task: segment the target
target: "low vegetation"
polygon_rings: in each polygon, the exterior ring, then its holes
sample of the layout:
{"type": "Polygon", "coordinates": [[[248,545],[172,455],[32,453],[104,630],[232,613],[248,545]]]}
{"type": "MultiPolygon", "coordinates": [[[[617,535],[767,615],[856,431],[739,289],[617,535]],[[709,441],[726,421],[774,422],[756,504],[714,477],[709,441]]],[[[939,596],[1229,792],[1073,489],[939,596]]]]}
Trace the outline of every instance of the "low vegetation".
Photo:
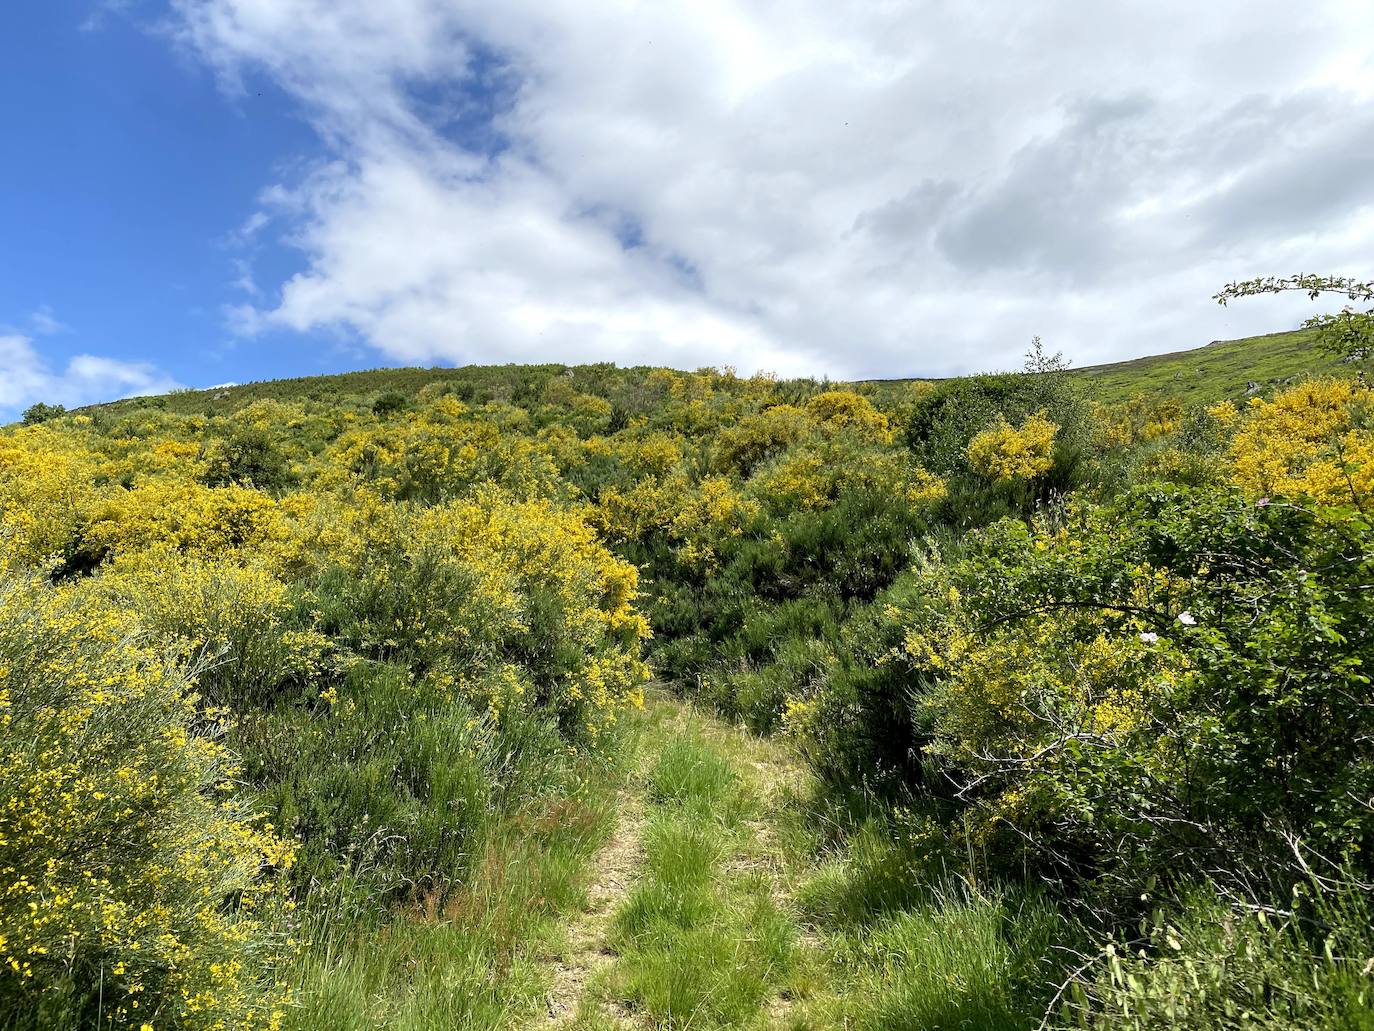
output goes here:
{"type": "MultiPolygon", "coordinates": [[[[1374,405],[1348,345],[1358,317],[1304,329],[1336,352],[1302,350],[1303,335],[1258,342],[1282,369],[1163,382],[1168,362],[1074,373],[1037,350],[1031,371],[930,383],[834,384],[705,371],[543,366],[359,374],[130,402],[73,413],[41,405],[0,437],[0,1028],[614,1028],[1340,1029],[1374,1027],[1374,702],[1366,663],[1374,650],[1374,405]],[[633,811],[637,846],[628,880],[592,891],[602,848],[633,811]],[[575,1005],[553,1000],[579,926],[575,1005]],[[672,692],[644,699],[653,674],[672,692]]],[[[1237,284],[1230,297],[1292,284],[1237,284]]]]}

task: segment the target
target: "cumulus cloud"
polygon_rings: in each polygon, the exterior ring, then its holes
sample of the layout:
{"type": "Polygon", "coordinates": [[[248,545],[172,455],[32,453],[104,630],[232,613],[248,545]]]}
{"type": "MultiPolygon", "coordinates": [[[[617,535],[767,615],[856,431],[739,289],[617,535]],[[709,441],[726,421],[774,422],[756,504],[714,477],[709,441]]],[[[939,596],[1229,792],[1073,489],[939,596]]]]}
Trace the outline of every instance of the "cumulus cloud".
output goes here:
{"type": "Polygon", "coordinates": [[[26,407],[38,401],[70,407],[125,397],[164,393],[180,385],[152,366],[142,363],[133,363],[87,354],[74,355],[60,371],[55,371],[37,350],[31,337],[15,333],[0,334],[0,418],[12,418],[26,407]]]}
{"type": "Polygon", "coordinates": [[[1374,8],[1357,0],[1313,0],[1299,16],[1278,0],[1104,4],[1087,0],[1016,8],[922,0],[896,5],[807,0],[579,0],[173,0],[178,39],[235,91],[249,75],[268,75],[297,102],[332,156],[294,181],[267,182],[246,236],[278,231],[305,256],[305,269],[282,284],[238,278],[265,291],[232,313],[237,328],[343,329],[400,361],[608,360],[861,376],[1015,367],[1032,333],[1087,363],[1294,325],[1309,306],[1291,298],[1218,309],[1208,297],[1230,278],[1302,270],[1365,274],[1374,223],[1374,117],[1374,8]]]}

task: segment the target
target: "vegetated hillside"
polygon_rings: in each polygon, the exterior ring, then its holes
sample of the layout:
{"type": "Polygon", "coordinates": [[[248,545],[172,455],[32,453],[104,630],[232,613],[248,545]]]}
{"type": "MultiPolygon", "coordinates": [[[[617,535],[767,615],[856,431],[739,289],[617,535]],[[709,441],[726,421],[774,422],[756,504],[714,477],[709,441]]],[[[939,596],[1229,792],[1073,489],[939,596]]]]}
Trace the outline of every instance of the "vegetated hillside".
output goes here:
{"type": "MultiPolygon", "coordinates": [[[[611,372],[613,365],[572,366],[548,364],[386,369],[265,381],[211,389],[182,391],[152,399],[137,398],[96,406],[114,411],[153,403],[169,412],[222,414],[259,400],[300,401],[331,401],[389,394],[411,397],[427,386],[444,382],[466,400],[519,402],[537,392],[546,383],[561,376],[580,389],[597,388],[613,377],[625,382],[640,380],[651,371],[647,366],[611,372]]],[[[1265,391],[1310,374],[1351,375],[1361,367],[1315,348],[1311,331],[1301,330],[1212,343],[1204,347],[1103,365],[1071,369],[1071,374],[1090,383],[1091,396],[1105,403],[1121,403],[1138,394],[1176,399],[1187,405],[1243,396],[1252,382],[1265,391]]],[[[863,387],[872,390],[897,389],[918,379],[865,381],[863,387]]]]}
{"type": "Polygon", "coordinates": [[[1311,330],[1300,330],[1210,343],[1204,347],[1075,370],[1073,374],[1084,380],[1093,396],[1106,403],[1124,402],[1137,394],[1175,398],[1189,405],[1243,396],[1253,384],[1265,392],[1308,375],[1351,376],[1362,367],[1361,363],[1342,361],[1339,356],[1320,349],[1311,330]]]}
{"type": "Polygon", "coordinates": [[[1324,378],[1195,406],[1159,392],[1108,405],[1064,371],[860,385],[606,366],[404,370],[121,403],[66,415],[48,407],[0,433],[0,975],[0,1028],[44,1028],[761,1028],[1200,1029],[1368,1029],[1374,932],[1374,710],[1366,664],[1374,649],[1374,403],[1365,383],[1324,378]]]}

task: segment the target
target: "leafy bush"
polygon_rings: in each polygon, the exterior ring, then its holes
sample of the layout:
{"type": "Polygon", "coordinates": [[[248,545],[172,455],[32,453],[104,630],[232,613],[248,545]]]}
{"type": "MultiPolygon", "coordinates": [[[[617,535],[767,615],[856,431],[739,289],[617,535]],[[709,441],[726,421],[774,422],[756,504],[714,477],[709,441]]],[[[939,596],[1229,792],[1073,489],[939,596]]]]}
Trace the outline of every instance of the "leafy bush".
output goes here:
{"type": "Polygon", "coordinates": [[[272,931],[281,898],[270,868],[290,866],[293,849],[254,821],[230,792],[235,769],[224,749],[202,733],[209,715],[198,708],[181,671],[160,653],[134,643],[135,625],[61,599],[48,589],[10,580],[0,584],[0,787],[6,801],[0,813],[0,1022],[9,1027],[75,1028],[92,1026],[277,1027],[287,998],[273,977],[285,945],[272,931]]]}
{"type": "Polygon", "coordinates": [[[66,411],[65,406],[37,402],[24,410],[21,417],[22,423],[27,426],[36,425],[64,415],[66,411]]]}
{"type": "Polygon", "coordinates": [[[998,835],[1002,854],[1081,875],[1115,871],[1135,883],[1147,875],[1223,869],[1247,878],[1277,876],[1289,832],[1329,854],[1368,856],[1374,820],[1362,802],[1374,789],[1374,766],[1362,745],[1374,711],[1361,701],[1367,679],[1360,657],[1370,646],[1372,528],[1356,509],[1315,512],[1296,505],[1254,502],[1228,489],[1142,488],[1116,505],[1026,525],[1007,521],[972,539],[966,559],[948,566],[933,565],[899,615],[901,659],[921,693],[908,740],[950,778],[978,836],[998,835]]]}
{"type": "Polygon", "coordinates": [[[242,485],[266,491],[280,490],[290,485],[295,480],[289,460],[274,434],[259,425],[235,426],[225,437],[209,441],[203,450],[202,459],[205,463],[204,482],[210,486],[242,485]]]}

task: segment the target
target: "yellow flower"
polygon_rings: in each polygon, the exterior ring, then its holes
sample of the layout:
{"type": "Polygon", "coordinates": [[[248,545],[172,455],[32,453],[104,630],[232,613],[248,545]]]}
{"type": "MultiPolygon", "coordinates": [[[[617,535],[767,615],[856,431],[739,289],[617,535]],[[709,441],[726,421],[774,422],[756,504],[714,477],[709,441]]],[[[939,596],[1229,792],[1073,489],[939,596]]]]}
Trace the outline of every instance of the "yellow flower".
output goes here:
{"type": "Polygon", "coordinates": [[[1030,416],[1018,427],[1013,427],[999,417],[998,423],[974,436],[968,445],[967,455],[973,469],[982,475],[995,479],[1033,478],[1047,472],[1053,464],[1053,445],[1059,427],[1041,412],[1030,416]]]}

